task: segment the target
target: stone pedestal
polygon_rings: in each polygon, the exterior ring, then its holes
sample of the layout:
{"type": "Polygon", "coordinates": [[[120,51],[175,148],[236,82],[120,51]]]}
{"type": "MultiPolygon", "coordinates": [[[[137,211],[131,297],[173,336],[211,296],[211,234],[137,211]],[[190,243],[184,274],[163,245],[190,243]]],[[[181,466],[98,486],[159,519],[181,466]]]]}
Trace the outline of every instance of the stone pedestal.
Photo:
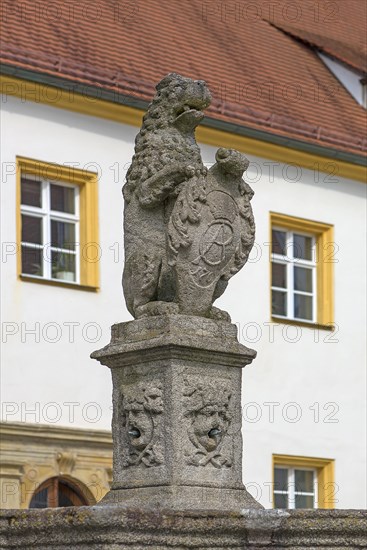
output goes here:
{"type": "Polygon", "coordinates": [[[180,510],[200,509],[215,510],[239,510],[243,508],[262,508],[245,489],[242,483],[241,388],[241,369],[252,361],[257,353],[237,343],[237,327],[226,322],[182,315],[161,315],[113,325],[111,343],[101,350],[93,353],[92,357],[111,368],[113,383],[113,415],[112,430],[114,445],[113,486],[101,504],[115,504],[142,509],[159,507],[180,510]]]}

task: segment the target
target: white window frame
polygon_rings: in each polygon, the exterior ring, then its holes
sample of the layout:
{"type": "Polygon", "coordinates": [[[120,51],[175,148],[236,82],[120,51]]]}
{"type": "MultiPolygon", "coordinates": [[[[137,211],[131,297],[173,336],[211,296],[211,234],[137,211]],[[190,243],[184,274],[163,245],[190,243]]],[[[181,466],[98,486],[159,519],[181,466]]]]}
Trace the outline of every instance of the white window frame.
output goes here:
{"type": "MultiPolygon", "coordinates": [[[[271,264],[276,263],[286,265],[286,288],[278,287],[271,285],[271,292],[274,290],[286,293],[287,312],[286,316],[278,314],[272,313],[272,317],[282,319],[286,319],[299,322],[314,323],[317,321],[317,275],[316,252],[316,240],[315,235],[296,230],[290,230],[274,225],[271,229],[275,231],[280,231],[286,233],[286,255],[283,255],[271,252],[271,264]],[[312,293],[303,291],[294,290],[294,283],[293,268],[295,265],[298,267],[312,268],[312,293]],[[294,258],[293,251],[293,236],[294,234],[312,238],[312,260],[308,260],[299,258],[294,258]],[[306,319],[294,316],[294,295],[297,294],[308,296],[312,296],[312,319],[306,319]]],[[[271,247],[273,243],[271,239],[271,247]]]]}
{"type": "Polygon", "coordinates": [[[28,215],[42,219],[42,244],[28,243],[21,240],[21,248],[26,247],[32,249],[42,249],[42,276],[22,272],[22,275],[41,280],[47,280],[56,281],[61,283],[80,284],[80,249],[79,245],[80,241],[80,190],[78,185],[56,180],[49,180],[31,175],[25,174],[25,179],[41,182],[41,207],[37,207],[21,204],[20,209],[21,215],[28,215]],[[72,222],[75,226],[75,250],[65,249],[51,246],[51,220],[65,222],[72,222]],[[50,186],[53,185],[73,188],[75,192],[74,198],[75,214],[51,210],[50,186]],[[52,276],[52,252],[57,252],[71,254],[75,255],[75,281],[70,281],[63,279],[58,279],[52,276]]]}
{"type": "Polygon", "coordinates": [[[274,468],[274,474],[276,469],[284,469],[288,471],[287,480],[287,491],[277,489],[273,488],[273,495],[278,494],[287,495],[288,509],[295,509],[295,496],[312,496],[314,501],[313,509],[318,509],[318,484],[317,469],[313,468],[309,468],[300,466],[296,467],[291,467],[279,465],[275,465],[274,468]],[[295,482],[295,470],[302,471],[312,471],[314,480],[313,485],[313,493],[308,492],[296,491],[295,482]]]}

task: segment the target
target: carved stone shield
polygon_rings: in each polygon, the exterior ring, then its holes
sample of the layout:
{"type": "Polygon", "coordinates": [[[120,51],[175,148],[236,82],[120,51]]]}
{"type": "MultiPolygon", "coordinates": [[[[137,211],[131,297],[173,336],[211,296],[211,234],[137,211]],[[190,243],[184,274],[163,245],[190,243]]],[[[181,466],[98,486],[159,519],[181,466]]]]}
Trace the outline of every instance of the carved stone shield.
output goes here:
{"type": "Polygon", "coordinates": [[[229,278],[240,269],[246,260],[253,243],[254,228],[251,208],[249,202],[251,193],[247,192],[246,185],[240,176],[229,175],[222,170],[220,165],[216,163],[206,176],[198,175],[193,177],[185,183],[174,205],[168,227],[170,255],[170,265],[174,267],[176,274],[177,301],[181,312],[204,316],[209,315],[213,301],[222,293],[220,288],[221,282],[224,289],[229,278]]]}

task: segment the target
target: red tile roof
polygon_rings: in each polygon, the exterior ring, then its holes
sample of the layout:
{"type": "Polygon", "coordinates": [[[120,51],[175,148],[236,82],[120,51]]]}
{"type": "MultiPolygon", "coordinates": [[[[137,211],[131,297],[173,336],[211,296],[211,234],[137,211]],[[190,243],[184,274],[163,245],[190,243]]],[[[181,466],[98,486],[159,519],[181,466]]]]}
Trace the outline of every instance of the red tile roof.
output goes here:
{"type": "Polygon", "coordinates": [[[63,78],[68,81],[95,86],[148,101],[154,93],[154,84],[170,71],[207,80],[213,94],[213,103],[207,112],[210,117],[237,125],[357,154],[367,154],[366,112],[332,74],[316,54],[315,48],[332,56],[362,74],[366,69],[366,44],[365,27],[367,4],[364,0],[228,0],[224,1],[208,0],[56,0],[52,2],[28,0],[2,0],[2,37],[0,59],[5,64],[63,78]]]}

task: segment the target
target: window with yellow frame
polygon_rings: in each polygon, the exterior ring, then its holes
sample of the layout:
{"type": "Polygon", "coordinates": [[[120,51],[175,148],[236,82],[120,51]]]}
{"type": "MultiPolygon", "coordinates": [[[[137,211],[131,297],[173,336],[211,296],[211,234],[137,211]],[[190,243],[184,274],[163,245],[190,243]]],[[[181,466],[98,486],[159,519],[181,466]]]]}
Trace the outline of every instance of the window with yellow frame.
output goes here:
{"type": "Polygon", "coordinates": [[[17,157],[17,223],[18,259],[18,275],[23,280],[93,290],[97,290],[99,286],[99,262],[100,254],[98,236],[97,174],[63,165],[58,165],[21,157],[17,157]]]}
{"type": "Polygon", "coordinates": [[[271,241],[270,261],[271,267],[271,313],[273,320],[301,324],[315,324],[329,328],[333,328],[334,312],[333,266],[336,260],[336,246],[334,242],[332,225],[273,212],[270,213],[271,241]]]}
{"type": "Polygon", "coordinates": [[[337,501],[337,488],[334,478],[334,459],[315,458],[285,455],[273,455],[273,507],[283,509],[314,509],[318,508],[333,509],[337,501]]]}

